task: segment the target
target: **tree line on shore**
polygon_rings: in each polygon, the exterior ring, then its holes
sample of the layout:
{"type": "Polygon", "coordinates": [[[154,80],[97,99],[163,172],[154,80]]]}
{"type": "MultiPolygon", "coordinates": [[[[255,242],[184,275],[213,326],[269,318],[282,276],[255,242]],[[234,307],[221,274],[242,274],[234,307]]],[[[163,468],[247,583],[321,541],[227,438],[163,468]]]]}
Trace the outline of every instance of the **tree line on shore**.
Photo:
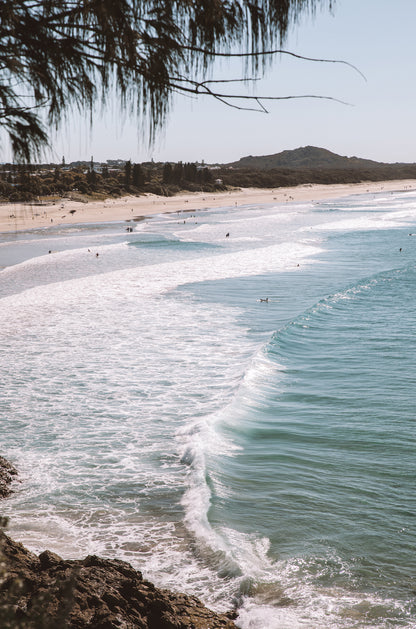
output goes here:
{"type": "Polygon", "coordinates": [[[348,168],[344,169],[336,168],[283,168],[267,170],[245,168],[229,170],[221,170],[219,175],[226,186],[270,188],[287,187],[308,184],[341,184],[358,183],[368,181],[384,181],[393,180],[416,179],[416,164],[385,164],[369,168],[348,168]]]}
{"type": "Polygon", "coordinates": [[[84,200],[123,196],[129,194],[138,195],[150,193],[166,196],[171,196],[182,191],[203,192],[222,191],[237,187],[274,188],[310,184],[336,184],[416,178],[416,164],[381,164],[373,167],[353,168],[276,168],[267,170],[251,168],[240,168],[224,166],[209,167],[193,163],[157,163],[153,162],[135,163],[117,160],[115,163],[75,162],[67,166],[63,159],[61,164],[24,165],[16,164],[4,164],[0,166],[0,202],[41,202],[52,198],[65,197],[84,200]]]}
{"type": "Polygon", "coordinates": [[[105,197],[118,197],[128,194],[138,195],[148,193],[170,196],[182,190],[211,192],[223,188],[222,184],[216,179],[209,168],[195,164],[185,163],[133,163],[129,160],[121,163],[104,164],[77,162],[67,166],[63,160],[61,164],[42,164],[38,165],[4,164],[0,166],[0,202],[29,202],[45,200],[49,198],[67,196],[86,199],[105,197]]]}

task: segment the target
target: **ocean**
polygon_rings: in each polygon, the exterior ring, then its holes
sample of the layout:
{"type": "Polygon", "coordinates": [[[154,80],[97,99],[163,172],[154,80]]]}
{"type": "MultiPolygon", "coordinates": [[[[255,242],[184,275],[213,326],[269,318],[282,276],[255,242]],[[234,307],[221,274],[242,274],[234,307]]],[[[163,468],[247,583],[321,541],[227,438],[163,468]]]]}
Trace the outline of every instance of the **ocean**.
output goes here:
{"type": "Polygon", "coordinates": [[[21,474],[15,495],[1,503],[1,514],[10,518],[8,533],[37,553],[47,548],[68,559],[93,554],[127,560],[158,586],[197,595],[213,610],[237,609],[240,629],[416,628],[415,546],[416,236],[416,191],[369,194],[319,202],[237,206],[163,214],[128,223],[79,224],[0,235],[1,425],[0,453],[13,462],[21,474]]]}

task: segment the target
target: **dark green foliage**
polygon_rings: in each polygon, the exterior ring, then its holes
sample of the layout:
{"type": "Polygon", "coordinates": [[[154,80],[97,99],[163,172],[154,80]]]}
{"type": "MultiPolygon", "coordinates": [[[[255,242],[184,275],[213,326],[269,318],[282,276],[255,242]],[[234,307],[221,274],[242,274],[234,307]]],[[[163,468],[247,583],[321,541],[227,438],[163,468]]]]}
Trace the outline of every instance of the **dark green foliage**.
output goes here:
{"type": "Polygon", "coordinates": [[[365,169],[379,167],[380,163],[370,160],[354,157],[346,157],[338,155],[326,149],[311,146],[307,146],[291,150],[287,150],[276,154],[263,156],[246,156],[228,166],[235,168],[239,168],[255,170],[269,170],[277,168],[324,169],[365,169]]]}
{"type": "Polygon", "coordinates": [[[197,179],[197,168],[195,164],[191,163],[185,163],[184,165],[184,169],[183,176],[184,174],[184,179],[191,182],[195,182],[197,179]]]}
{"type": "Polygon", "coordinates": [[[86,177],[89,185],[92,189],[95,189],[97,181],[97,175],[94,169],[92,168],[90,168],[87,173],[86,177]]]}
{"type": "Polygon", "coordinates": [[[260,55],[282,41],[289,25],[305,10],[323,2],[331,6],[331,0],[159,0],[0,0],[0,123],[10,140],[15,159],[26,162],[38,157],[48,142],[48,126],[58,126],[70,109],[92,111],[98,99],[104,104],[114,89],[123,107],[137,114],[142,129],[148,129],[150,141],[164,121],[169,108],[171,96],[176,92],[213,95],[210,87],[205,83],[206,73],[217,54],[229,54],[231,50],[248,54],[245,72],[255,71],[271,57],[260,55]]]}
{"type": "Polygon", "coordinates": [[[206,184],[212,183],[213,178],[211,172],[208,168],[204,168],[199,171],[199,181],[206,184]]]}
{"type": "Polygon", "coordinates": [[[173,165],[167,162],[163,165],[162,174],[162,180],[164,184],[170,184],[173,186],[177,186],[178,190],[183,189],[199,190],[198,186],[191,186],[188,184],[209,184],[213,182],[213,177],[211,171],[206,167],[198,167],[193,163],[185,163],[179,162],[173,165]]]}
{"type": "Polygon", "coordinates": [[[142,188],[144,184],[145,179],[144,172],[140,164],[135,164],[133,165],[132,174],[132,185],[137,188],[142,188]]]}
{"type": "Polygon", "coordinates": [[[183,176],[183,166],[182,162],[178,162],[180,163],[175,164],[173,168],[172,177],[172,183],[177,184],[177,185],[181,184],[183,176]]]}
{"type": "Polygon", "coordinates": [[[162,177],[163,183],[172,183],[173,181],[173,170],[171,164],[167,162],[167,163],[164,164],[162,177]]]}
{"type": "Polygon", "coordinates": [[[130,160],[129,160],[125,162],[124,173],[124,182],[126,189],[130,189],[131,179],[132,169],[132,165],[130,160]]]}
{"type": "Polygon", "coordinates": [[[368,181],[379,181],[411,179],[416,178],[416,164],[401,165],[391,164],[370,168],[352,168],[348,169],[334,168],[288,168],[261,170],[249,169],[226,169],[218,171],[219,175],[226,186],[231,186],[247,188],[253,187],[262,188],[273,188],[293,186],[308,184],[335,184],[358,183],[368,181]]]}

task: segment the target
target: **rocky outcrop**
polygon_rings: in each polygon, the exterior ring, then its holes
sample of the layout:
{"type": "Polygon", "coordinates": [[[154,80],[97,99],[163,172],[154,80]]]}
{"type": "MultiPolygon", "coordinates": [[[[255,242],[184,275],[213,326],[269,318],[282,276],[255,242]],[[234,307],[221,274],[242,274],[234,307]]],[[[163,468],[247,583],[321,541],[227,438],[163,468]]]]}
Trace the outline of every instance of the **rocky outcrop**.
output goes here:
{"type": "Polygon", "coordinates": [[[4,629],[64,629],[68,628],[113,629],[233,629],[235,625],[230,618],[235,614],[217,614],[209,610],[196,598],[159,589],[145,579],[126,562],[90,556],[83,560],[64,560],[47,550],[37,556],[9,538],[5,533],[0,533],[0,626],[4,629]]]}
{"type": "MultiPolygon", "coordinates": [[[[44,551],[38,556],[25,549],[23,545],[14,541],[0,530],[0,629],[214,629],[232,629],[236,627],[232,619],[236,617],[236,613],[217,614],[208,609],[195,597],[175,593],[157,588],[126,562],[89,556],[83,560],[64,560],[50,551],[44,551]]],[[[1,478],[4,488],[0,496],[8,495],[10,482],[17,472],[6,460],[0,457],[1,478]]]]}
{"type": "Polygon", "coordinates": [[[10,488],[11,483],[17,476],[17,471],[11,463],[7,461],[4,457],[0,456],[0,499],[8,496],[13,492],[10,488]]]}

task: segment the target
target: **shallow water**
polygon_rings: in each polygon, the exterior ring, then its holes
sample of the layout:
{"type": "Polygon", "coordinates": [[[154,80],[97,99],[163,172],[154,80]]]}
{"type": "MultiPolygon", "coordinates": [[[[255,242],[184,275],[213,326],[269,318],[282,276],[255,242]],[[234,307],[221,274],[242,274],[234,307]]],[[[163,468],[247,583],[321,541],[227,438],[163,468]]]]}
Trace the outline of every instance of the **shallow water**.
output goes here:
{"type": "Polygon", "coordinates": [[[94,553],[126,559],[157,584],[196,594],[216,610],[238,607],[240,628],[415,627],[414,526],[415,510],[414,481],[415,287],[416,219],[416,194],[391,193],[315,203],[219,209],[163,215],[138,223],[130,234],[122,223],[55,228],[5,236],[0,242],[0,324],[2,332],[2,452],[17,465],[23,477],[15,495],[2,504],[3,514],[11,516],[10,533],[36,551],[49,548],[68,558],[94,553]]]}

